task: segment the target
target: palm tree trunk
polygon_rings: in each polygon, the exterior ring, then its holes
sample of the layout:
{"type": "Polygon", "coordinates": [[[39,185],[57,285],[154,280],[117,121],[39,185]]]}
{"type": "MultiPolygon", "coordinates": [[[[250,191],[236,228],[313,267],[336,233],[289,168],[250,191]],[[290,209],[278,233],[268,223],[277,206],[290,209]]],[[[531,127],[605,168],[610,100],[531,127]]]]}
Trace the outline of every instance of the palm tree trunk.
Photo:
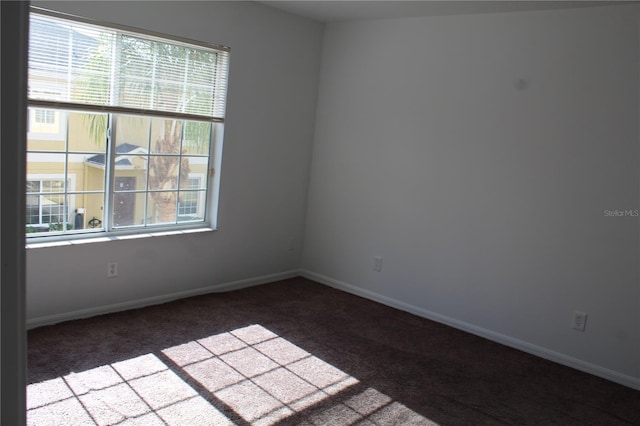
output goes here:
{"type": "Polygon", "coordinates": [[[149,159],[149,187],[158,190],[168,190],[172,192],[152,192],[151,195],[156,205],[155,223],[176,222],[177,208],[178,184],[182,189],[188,185],[188,178],[190,170],[188,158],[178,156],[181,152],[181,123],[176,120],[166,120],[164,137],[156,142],[156,151],[172,156],[154,156],[149,159]]]}

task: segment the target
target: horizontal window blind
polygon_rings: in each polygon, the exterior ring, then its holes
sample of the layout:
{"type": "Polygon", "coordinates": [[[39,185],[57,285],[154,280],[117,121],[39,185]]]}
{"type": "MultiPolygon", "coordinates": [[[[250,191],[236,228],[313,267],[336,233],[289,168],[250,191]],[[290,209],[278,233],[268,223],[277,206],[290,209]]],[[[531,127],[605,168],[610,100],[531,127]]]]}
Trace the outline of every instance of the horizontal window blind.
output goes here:
{"type": "Polygon", "coordinates": [[[59,102],[68,105],[120,108],[129,112],[133,111],[191,115],[221,121],[224,117],[229,58],[228,51],[175,41],[117,28],[105,27],[45,14],[31,13],[29,55],[29,101],[59,102]]]}

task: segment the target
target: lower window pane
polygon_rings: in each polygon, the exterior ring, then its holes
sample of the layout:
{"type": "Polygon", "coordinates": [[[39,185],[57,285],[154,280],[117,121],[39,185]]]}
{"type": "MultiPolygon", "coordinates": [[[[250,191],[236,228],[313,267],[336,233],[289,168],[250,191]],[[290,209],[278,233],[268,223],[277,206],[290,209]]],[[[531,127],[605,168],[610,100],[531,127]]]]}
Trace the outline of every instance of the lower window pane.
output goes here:
{"type": "Polygon", "coordinates": [[[176,204],[178,193],[177,191],[169,191],[165,192],[153,192],[149,193],[148,202],[148,211],[147,224],[151,225],[156,224],[176,223],[176,204]]]}
{"type": "MultiPolygon", "coordinates": [[[[34,180],[40,180],[44,179],[51,180],[62,180],[64,183],[64,179],[66,160],[66,155],[57,153],[46,153],[42,152],[36,153],[29,152],[27,155],[27,178],[29,181],[34,180]]],[[[43,190],[51,191],[51,184],[43,190]]]]}
{"type": "Polygon", "coordinates": [[[34,119],[43,124],[58,123],[58,131],[44,136],[32,131],[28,135],[25,220],[26,230],[30,237],[98,231],[108,232],[131,228],[159,227],[165,225],[189,226],[193,222],[205,222],[209,174],[209,155],[212,137],[217,127],[207,122],[178,120],[171,118],[151,118],[133,115],[91,113],[78,111],[36,109],[31,110],[34,119]],[[107,139],[107,127],[115,124],[112,139],[107,139]]]}
{"type": "Polygon", "coordinates": [[[104,194],[74,194],[75,202],[75,208],[71,214],[73,226],[73,230],[77,231],[86,230],[102,230],[103,228],[104,194]]]}
{"type": "MultiPolygon", "coordinates": [[[[112,212],[113,210],[112,221],[114,227],[124,227],[140,225],[144,225],[145,211],[145,193],[133,192],[117,192],[113,194],[112,203],[112,212]]],[[[126,188],[126,182],[122,182],[126,188]]]]}
{"type": "Polygon", "coordinates": [[[26,199],[27,203],[26,210],[26,225],[39,224],[40,222],[40,202],[39,204],[40,197],[36,195],[27,195],[26,199]]]}
{"type": "Polygon", "coordinates": [[[149,190],[174,190],[178,188],[178,183],[181,179],[188,178],[189,170],[188,159],[184,157],[164,155],[166,156],[149,156],[149,190]]]}
{"type": "Polygon", "coordinates": [[[204,199],[205,193],[202,191],[181,191],[178,206],[178,222],[195,221],[202,221],[204,218],[204,199]]]}
{"type": "Polygon", "coordinates": [[[38,195],[28,195],[26,201],[26,233],[31,234],[55,232],[62,232],[71,229],[72,225],[69,224],[68,203],[63,194],[45,193],[38,195]]]}
{"type": "Polygon", "coordinates": [[[54,224],[65,222],[65,204],[64,195],[49,194],[41,196],[42,220],[43,223],[54,224]]]}

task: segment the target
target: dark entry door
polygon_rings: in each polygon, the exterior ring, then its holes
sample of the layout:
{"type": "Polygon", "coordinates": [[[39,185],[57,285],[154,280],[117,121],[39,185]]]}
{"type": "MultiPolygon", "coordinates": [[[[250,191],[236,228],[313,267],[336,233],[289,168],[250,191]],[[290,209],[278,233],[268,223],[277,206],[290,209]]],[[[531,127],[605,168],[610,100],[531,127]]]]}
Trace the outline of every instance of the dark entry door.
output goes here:
{"type": "Polygon", "coordinates": [[[129,191],[135,189],[135,177],[115,177],[115,185],[113,217],[114,226],[126,226],[134,224],[135,212],[135,200],[136,194],[128,192],[117,192],[120,191],[129,191]]]}

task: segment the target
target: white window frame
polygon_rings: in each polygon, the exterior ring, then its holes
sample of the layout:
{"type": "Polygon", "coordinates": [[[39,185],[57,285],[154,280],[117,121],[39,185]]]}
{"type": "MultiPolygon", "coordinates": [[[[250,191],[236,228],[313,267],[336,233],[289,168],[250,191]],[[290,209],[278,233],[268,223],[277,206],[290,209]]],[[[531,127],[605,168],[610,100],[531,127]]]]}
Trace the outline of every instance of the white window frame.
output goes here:
{"type": "MultiPolygon", "coordinates": [[[[216,71],[215,84],[219,89],[212,93],[215,104],[211,117],[183,112],[174,112],[145,110],[136,108],[105,105],[76,104],[64,96],[59,96],[46,89],[41,99],[30,97],[39,90],[35,86],[29,97],[30,114],[35,115],[35,110],[43,108],[56,110],[56,117],[60,118],[59,132],[55,135],[28,133],[29,139],[46,140],[63,140],[67,144],[68,123],[66,119],[67,112],[75,112],[121,114],[148,116],[183,121],[209,121],[211,125],[208,155],[201,153],[207,160],[207,173],[191,173],[189,177],[195,176],[205,182],[205,190],[199,191],[197,203],[198,217],[203,217],[204,221],[180,221],[179,204],[176,202],[175,223],[163,224],[148,224],[141,226],[114,227],[111,220],[115,210],[111,203],[115,194],[113,184],[115,178],[116,158],[121,155],[114,148],[117,142],[111,139],[112,128],[108,128],[108,147],[105,153],[105,173],[103,229],[84,232],[65,233],[57,236],[41,235],[28,238],[33,242],[93,237],[99,232],[108,235],[145,234],[156,231],[186,230],[196,228],[216,229],[220,176],[214,171],[220,169],[222,139],[224,122],[224,104],[226,97],[226,76],[228,68],[228,48],[166,35],[154,33],[117,25],[108,24],[77,17],[73,17],[42,9],[32,8],[32,14],[43,15],[102,28],[124,31],[136,37],[136,33],[141,37],[147,36],[162,43],[178,43],[187,47],[193,46],[197,49],[211,49],[216,52],[217,58],[222,55],[222,65],[218,61],[215,66],[223,66],[222,73],[220,68],[216,71]]],[[[74,211],[69,195],[68,212],[74,211]]],[[[176,191],[184,191],[189,189],[177,187],[176,191]]],[[[147,186],[145,193],[148,198],[150,190],[147,186]]],[[[42,151],[36,151],[37,154],[47,154],[42,151]]],[[[195,62],[200,65],[209,62],[195,62]]],[[[38,67],[43,64],[37,61],[38,67]]],[[[113,84],[118,84],[116,79],[113,84]]]]}

